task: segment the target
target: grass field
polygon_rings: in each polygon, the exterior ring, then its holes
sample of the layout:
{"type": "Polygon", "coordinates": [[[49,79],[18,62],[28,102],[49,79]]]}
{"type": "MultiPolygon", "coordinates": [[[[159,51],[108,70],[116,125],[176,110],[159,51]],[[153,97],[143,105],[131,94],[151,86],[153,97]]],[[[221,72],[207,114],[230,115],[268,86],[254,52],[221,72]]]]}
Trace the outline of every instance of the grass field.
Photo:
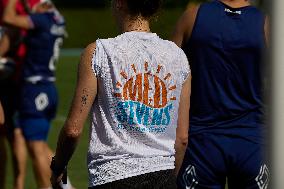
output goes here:
{"type": "MultiPolygon", "coordinates": [[[[103,38],[116,36],[117,32],[109,10],[97,10],[87,9],[83,10],[71,9],[66,10],[61,10],[66,19],[67,23],[67,29],[70,37],[65,42],[64,47],[73,48],[82,48],[91,42],[98,38],[103,38]]],[[[75,85],[77,64],[79,60],[79,55],[70,55],[68,56],[61,56],[61,57],[57,66],[57,85],[60,99],[57,117],[53,122],[48,141],[52,149],[55,149],[58,134],[60,129],[63,124],[68,111],[74,90],[75,85]]],[[[88,181],[87,177],[86,158],[88,138],[88,124],[86,124],[82,138],[77,150],[72,159],[69,166],[69,175],[74,186],[78,189],[86,189],[88,181]]],[[[157,33],[164,38],[168,38],[174,26],[175,22],[182,11],[181,9],[172,9],[163,11],[162,11],[159,17],[159,22],[154,21],[152,31],[157,33]]],[[[36,189],[33,173],[30,160],[28,162],[26,182],[25,189],[36,189]]],[[[6,189],[11,189],[13,180],[12,174],[11,161],[8,162],[7,185],[6,189]]]]}

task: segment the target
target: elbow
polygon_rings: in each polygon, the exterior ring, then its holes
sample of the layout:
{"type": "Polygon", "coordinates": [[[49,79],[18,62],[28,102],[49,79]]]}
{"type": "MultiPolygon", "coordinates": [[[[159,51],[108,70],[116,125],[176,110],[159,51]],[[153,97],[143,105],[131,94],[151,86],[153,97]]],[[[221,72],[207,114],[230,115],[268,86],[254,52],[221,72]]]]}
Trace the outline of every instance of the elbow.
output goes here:
{"type": "Polygon", "coordinates": [[[64,132],[66,137],[70,139],[74,139],[74,140],[78,139],[81,135],[82,130],[75,124],[66,123],[66,125],[64,127],[64,132]]]}
{"type": "Polygon", "coordinates": [[[17,20],[17,14],[15,12],[11,11],[5,10],[3,16],[2,15],[2,20],[5,24],[14,25],[17,20]]]}
{"type": "MultiPolygon", "coordinates": [[[[1,114],[1,109],[0,109],[0,126],[3,126],[5,124],[5,117],[4,114],[1,114]]],[[[1,106],[0,107],[1,108],[1,106]]],[[[1,105],[1,104],[0,104],[1,105]]]]}
{"type": "Polygon", "coordinates": [[[8,15],[4,14],[2,18],[2,19],[5,24],[12,24],[13,22],[13,17],[10,15],[8,15]]]}
{"type": "Polygon", "coordinates": [[[65,129],[65,134],[67,138],[74,139],[78,139],[81,135],[81,131],[80,133],[77,129],[73,128],[71,129],[65,129]]]}
{"type": "Polygon", "coordinates": [[[176,140],[176,145],[177,145],[184,148],[185,147],[188,145],[188,135],[180,137],[179,136],[176,140]]]}
{"type": "Polygon", "coordinates": [[[188,137],[185,138],[181,140],[181,145],[185,147],[187,147],[188,143],[188,137]]]}

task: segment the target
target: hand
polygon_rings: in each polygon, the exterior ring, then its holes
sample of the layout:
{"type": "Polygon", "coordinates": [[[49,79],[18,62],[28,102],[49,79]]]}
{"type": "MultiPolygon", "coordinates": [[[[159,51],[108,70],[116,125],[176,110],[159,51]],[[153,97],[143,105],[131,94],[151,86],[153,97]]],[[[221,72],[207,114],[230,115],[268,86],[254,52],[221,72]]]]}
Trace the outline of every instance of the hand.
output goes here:
{"type": "Polygon", "coordinates": [[[52,175],[50,179],[52,186],[53,189],[63,189],[60,185],[61,181],[63,177],[63,174],[59,175],[61,176],[55,176],[52,172],[52,175]]]}

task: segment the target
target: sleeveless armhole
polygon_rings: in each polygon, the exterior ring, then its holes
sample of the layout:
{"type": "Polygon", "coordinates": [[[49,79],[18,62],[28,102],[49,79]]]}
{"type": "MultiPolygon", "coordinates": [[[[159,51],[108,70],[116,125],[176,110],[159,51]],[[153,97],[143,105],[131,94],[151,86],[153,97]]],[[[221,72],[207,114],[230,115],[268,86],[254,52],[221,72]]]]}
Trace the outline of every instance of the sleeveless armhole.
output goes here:
{"type": "Polygon", "coordinates": [[[101,77],[101,73],[102,67],[105,63],[106,65],[108,60],[103,46],[100,40],[98,40],[100,39],[96,40],[96,47],[93,51],[92,60],[92,67],[93,73],[94,73],[96,77],[101,77]]]}
{"type": "Polygon", "coordinates": [[[182,68],[180,73],[182,82],[182,84],[185,83],[185,82],[188,78],[190,75],[191,71],[188,59],[183,50],[181,48],[179,51],[179,55],[182,68]]]}

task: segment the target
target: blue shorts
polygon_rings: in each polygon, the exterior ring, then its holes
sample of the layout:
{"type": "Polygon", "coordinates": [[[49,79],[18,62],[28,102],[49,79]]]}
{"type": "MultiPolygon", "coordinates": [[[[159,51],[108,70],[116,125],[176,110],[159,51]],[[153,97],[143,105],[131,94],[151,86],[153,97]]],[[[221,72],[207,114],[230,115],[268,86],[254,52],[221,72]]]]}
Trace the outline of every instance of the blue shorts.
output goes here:
{"type": "Polygon", "coordinates": [[[268,189],[269,173],[268,166],[264,163],[263,146],[244,139],[231,136],[227,136],[214,134],[204,133],[190,136],[188,147],[184,159],[183,164],[177,179],[178,188],[183,189],[225,189],[226,179],[228,180],[229,189],[268,189]]]}
{"type": "Polygon", "coordinates": [[[48,133],[50,126],[50,121],[55,117],[56,113],[57,106],[58,100],[56,87],[55,87],[54,83],[49,82],[43,83],[38,83],[36,84],[26,83],[22,86],[21,93],[19,112],[19,125],[22,130],[25,137],[27,141],[42,140],[46,141],[48,133]]]}

